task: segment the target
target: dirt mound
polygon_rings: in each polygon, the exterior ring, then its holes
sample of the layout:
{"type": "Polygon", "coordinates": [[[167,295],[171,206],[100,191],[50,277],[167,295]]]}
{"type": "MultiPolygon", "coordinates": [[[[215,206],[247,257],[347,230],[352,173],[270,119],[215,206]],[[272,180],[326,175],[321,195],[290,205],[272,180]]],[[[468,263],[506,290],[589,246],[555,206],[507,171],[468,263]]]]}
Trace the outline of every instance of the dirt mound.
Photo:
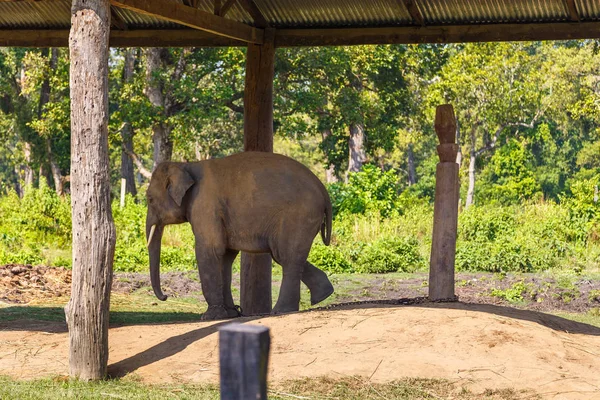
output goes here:
{"type": "MultiPolygon", "coordinates": [[[[414,306],[361,305],[263,318],[244,318],[237,321],[271,327],[272,340],[269,379],[273,383],[296,378],[324,376],[334,377],[361,376],[372,382],[388,382],[405,377],[443,378],[454,382],[457,386],[480,392],[487,388],[531,389],[546,398],[575,399],[600,399],[600,386],[597,369],[600,362],[600,329],[546,314],[498,306],[457,303],[429,304],[414,306]]],[[[111,327],[109,371],[114,376],[134,374],[145,382],[218,382],[218,328],[231,321],[111,327]]],[[[39,377],[67,373],[68,367],[67,335],[57,323],[22,322],[0,323],[0,341],[3,345],[0,357],[0,373],[23,378],[39,377]]]]}
{"type": "Polygon", "coordinates": [[[37,266],[17,264],[0,265],[0,300],[3,300],[15,303],[28,303],[37,299],[44,299],[70,296],[71,282],[71,271],[61,267],[55,267],[37,266]]]}

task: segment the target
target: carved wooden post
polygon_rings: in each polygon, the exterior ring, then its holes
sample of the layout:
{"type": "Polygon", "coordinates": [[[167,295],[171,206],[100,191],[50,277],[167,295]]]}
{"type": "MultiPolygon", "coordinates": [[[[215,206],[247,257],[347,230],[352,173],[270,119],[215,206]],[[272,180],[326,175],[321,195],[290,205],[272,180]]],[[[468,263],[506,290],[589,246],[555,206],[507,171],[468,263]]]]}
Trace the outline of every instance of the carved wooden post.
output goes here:
{"type": "Polygon", "coordinates": [[[436,110],[435,127],[440,143],[437,148],[440,161],[437,166],[436,173],[436,184],[434,208],[434,220],[430,264],[429,287],[429,300],[456,300],[454,289],[455,260],[458,214],[459,184],[458,175],[459,167],[456,161],[458,146],[455,142],[456,126],[456,121],[452,105],[439,105],[436,110]]]}
{"type": "Polygon", "coordinates": [[[70,376],[84,380],[101,379],[107,374],[109,307],[116,233],[111,211],[108,148],[108,61],[109,49],[110,5],[108,0],[73,0],[70,39],[71,147],[72,252],[73,262],[71,297],[65,309],[69,333],[70,358],[69,362],[70,376]]]}
{"type": "MultiPolygon", "coordinates": [[[[273,87],[275,52],[274,41],[274,34],[272,29],[265,29],[264,45],[249,44],[247,50],[246,73],[244,99],[244,151],[273,152],[273,87]]],[[[241,284],[240,303],[243,313],[247,315],[271,313],[272,308],[271,281],[271,258],[269,254],[255,254],[241,253],[241,284]]]]}
{"type": "Polygon", "coordinates": [[[261,326],[233,323],[219,329],[220,378],[221,400],[245,400],[250,399],[267,400],[267,377],[270,342],[269,328],[261,326]]]}

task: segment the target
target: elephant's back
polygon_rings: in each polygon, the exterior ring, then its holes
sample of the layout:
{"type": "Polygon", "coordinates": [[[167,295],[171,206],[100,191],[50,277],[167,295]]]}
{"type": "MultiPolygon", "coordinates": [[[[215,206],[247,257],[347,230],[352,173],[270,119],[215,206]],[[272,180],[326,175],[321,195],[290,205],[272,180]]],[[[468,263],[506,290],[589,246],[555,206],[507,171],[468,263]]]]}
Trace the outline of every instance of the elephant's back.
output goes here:
{"type": "Polygon", "coordinates": [[[258,152],[245,152],[215,160],[213,167],[215,173],[221,176],[220,182],[231,184],[228,188],[229,196],[244,198],[251,202],[258,202],[264,205],[273,201],[279,202],[284,201],[290,205],[298,203],[312,203],[316,202],[324,204],[326,192],[322,183],[307,167],[295,160],[279,154],[258,152]]]}

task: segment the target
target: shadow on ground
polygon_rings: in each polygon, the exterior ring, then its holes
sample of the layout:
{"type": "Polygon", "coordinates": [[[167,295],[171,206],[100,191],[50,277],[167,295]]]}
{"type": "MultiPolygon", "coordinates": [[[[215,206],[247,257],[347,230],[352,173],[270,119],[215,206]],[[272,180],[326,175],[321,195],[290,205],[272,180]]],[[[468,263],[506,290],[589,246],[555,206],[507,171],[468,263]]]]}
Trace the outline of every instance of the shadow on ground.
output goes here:
{"type": "MultiPolygon", "coordinates": [[[[8,307],[0,308],[0,331],[36,331],[52,333],[62,333],[67,332],[67,327],[63,307],[19,306],[8,307]]],[[[129,311],[114,311],[110,313],[110,327],[129,325],[159,324],[165,324],[181,322],[195,322],[200,321],[202,313],[184,312],[151,312],[129,311]]]]}
{"type": "MultiPolygon", "coordinates": [[[[306,313],[318,311],[334,312],[340,310],[391,307],[414,307],[443,308],[487,313],[509,318],[533,322],[557,331],[596,336],[600,336],[600,328],[587,324],[570,320],[565,318],[540,312],[496,305],[458,302],[446,302],[442,303],[430,302],[422,298],[406,298],[394,300],[387,300],[380,302],[357,302],[312,309],[299,312],[306,313]]],[[[0,308],[0,331],[38,331],[52,333],[62,333],[67,332],[63,307],[14,306],[10,307],[0,308]]],[[[116,311],[110,313],[110,321],[111,327],[130,325],[161,324],[196,322],[200,321],[201,313],[181,312],[152,312],[116,311]]],[[[246,322],[259,317],[243,317],[239,322],[246,322]]],[[[260,318],[269,318],[269,316],[260,316],[260,318]]]]}
{"type": "Polygon", "coordinates": [[[173,336],[162,342],[130,357],[108,366],[108,376],[111,378],[120,378],[142,367],[172,356],[182,351],[191,344],[208,336],[218,331],[218,328],[231,322],[229,321],[223,321],[214,324],[196,329],[177,336],[173,336]]]}

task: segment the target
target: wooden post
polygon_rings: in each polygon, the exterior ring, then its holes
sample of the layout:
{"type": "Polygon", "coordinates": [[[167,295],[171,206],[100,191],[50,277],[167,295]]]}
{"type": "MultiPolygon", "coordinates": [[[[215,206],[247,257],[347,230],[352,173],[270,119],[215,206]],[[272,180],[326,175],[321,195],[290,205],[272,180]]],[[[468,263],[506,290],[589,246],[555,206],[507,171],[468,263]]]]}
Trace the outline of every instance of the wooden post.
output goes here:
{"type": "Polygon", "coordinates": [[[270,342],[269,328],[261,326],[234,323],[225,326],[219,330],[220,376],[221,400],[245,400],[250,399],[267,400],[267,377],[270,342]]]}
{"type": "MultiPolygon", "coordinates": [[[[246,73],[244,99],[244,151],[254,151],[273,152],[273,86],[275,53],[274,42],[274,31],[270,29],[265,29],[265,44],[261,45],[249,44],[247,50],[246,73]]],[[[240,303],[242,310],[245,315],[270,313],[272,309],[271,279],[272,260],[270,254],[255,254],[241,253],[241,282],[240,303]]]]}
{"type": "Polygon", "coordinates": [[[69,368],[71,377],[87,380],[105,378],[108,356],[108,338],[109,306],[116,232],[111,212],[108,147],[108,72],[110,5],[108,0],[73,0],[70,39],[71,154],[72,250],[73,258],[72,281],[72,294],[65,311],[69,332],[69,345],[70,351],[69,368]]]}
{"type": "Polygon", "coordinates": [[[458,146],[455,142],[456,126],[456,121],[452,105],[439,105],[436,110],[435,127],[440,143],[437,148],[440,161],[437,165],[436,174],[436,184],[434,208],[434,220],[430,264],[429,287],[429,300],[456,300],[454,289],[455,259],[457,232],[459,191],[459,182],[458,177],[459,167],[456,161],[458,146]]]}

